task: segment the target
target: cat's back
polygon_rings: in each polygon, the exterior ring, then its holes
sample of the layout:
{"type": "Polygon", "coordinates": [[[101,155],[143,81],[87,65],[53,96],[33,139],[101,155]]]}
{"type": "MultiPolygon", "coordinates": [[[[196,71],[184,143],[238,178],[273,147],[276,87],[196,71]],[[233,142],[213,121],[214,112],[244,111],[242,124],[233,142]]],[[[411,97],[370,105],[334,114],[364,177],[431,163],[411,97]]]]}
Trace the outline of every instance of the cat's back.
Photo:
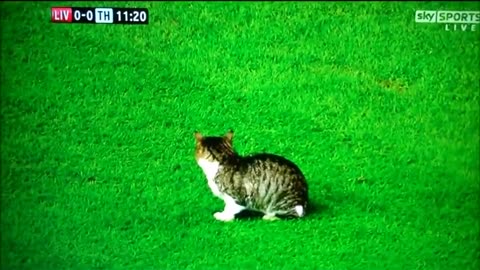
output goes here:
{"type": "Polygon", "coordinates": [[[295,163],[288,159],[282,156],[270,153],[257,153],[248,156],[242,157],[239,161],[240,168],[241,167],[247,168],[253,166],[265,166],[264,170],[265,169],[271,169],[269,170],[278,169],[287,172],[295,173],[303,175],[299,167],[295,163]]]}
{"type": "Polygon", "coordinates": [[[270,153],[257,153],[242,157],[239,157],[231,162],[230,164],[226,164],[226,169],[237,176],[237,177],[246,178],[250,180],[259,179],[266,181],[267,180],[276,180],[281,182],[286,181],[293,181],[295,180],[303,183],[305,182],[305,178],[300,168],[292,161],[282,156],[270,153]]]}

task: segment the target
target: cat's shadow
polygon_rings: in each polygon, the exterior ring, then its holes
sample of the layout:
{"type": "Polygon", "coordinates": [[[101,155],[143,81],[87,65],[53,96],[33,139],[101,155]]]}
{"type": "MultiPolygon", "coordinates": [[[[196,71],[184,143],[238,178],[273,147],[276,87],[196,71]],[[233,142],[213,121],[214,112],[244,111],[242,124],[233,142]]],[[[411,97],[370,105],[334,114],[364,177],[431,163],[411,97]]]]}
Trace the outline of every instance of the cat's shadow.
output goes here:
{"type": "MultiPolygon", "coordinates": [[[[324,215],[327,211],[329,207],[326,204],[317,202],[310,202],[308,209],[307,215],[303,218],[308,219],[312,218],[314,219],[318,218],[320,216],[324,215]]],[[[236,215],[235,214],[235,218],[241,220],[262,219],[262,218],[264,214],[260,212],[249,210],[244,210],[236,215]]],[[[286,216],[285,217],[281,217],[279,218],[286,219],[293,219],[290,217],[286,216]]]]}

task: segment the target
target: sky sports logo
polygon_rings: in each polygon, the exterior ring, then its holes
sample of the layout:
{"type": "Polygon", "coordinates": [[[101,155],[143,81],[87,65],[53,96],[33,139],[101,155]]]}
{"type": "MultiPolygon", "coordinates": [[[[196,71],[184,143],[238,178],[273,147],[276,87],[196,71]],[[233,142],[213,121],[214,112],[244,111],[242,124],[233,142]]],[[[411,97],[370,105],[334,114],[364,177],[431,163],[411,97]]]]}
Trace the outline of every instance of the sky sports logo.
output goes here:
{"type": "Polygon", "coordinates": [[[415,22],[420,23],[436,23],[445,24],[445,31],[460,31],[467,32],[465,31],[475,32],[477,31],[478,25],[480,22],[480,11],[436,11],[420,10],[415,12],[415,22]]]}

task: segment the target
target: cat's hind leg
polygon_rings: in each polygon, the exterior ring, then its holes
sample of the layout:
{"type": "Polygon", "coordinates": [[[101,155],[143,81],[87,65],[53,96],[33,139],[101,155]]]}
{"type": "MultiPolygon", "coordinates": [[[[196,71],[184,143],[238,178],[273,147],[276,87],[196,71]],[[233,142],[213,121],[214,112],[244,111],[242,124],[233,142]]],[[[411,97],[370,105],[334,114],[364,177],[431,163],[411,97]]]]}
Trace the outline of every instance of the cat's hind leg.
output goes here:
{"type": "Polygon", "coordinates": [[[303,206],[301,205],[295,205],[294,207],[290,207],[286,209],[282,209],[270,210],[270,212],[266,212],[264,216],[263,217],[264,220],[278,220],[284,218],[288,218],[292,217],[299,218],[305,216],[305,210],[303,206]]]}
{"type": "Polygon", "coordinates": [[[276,213],[267,213],[261,218],[264,220],[273,221],[281,219],[274,214],[276,213]]]}
{"type": "Polygon", "coordinates": [[[225,205],[223,212],[218,212],[214,214],[215,219],[226,222],[234,220],[236,214],[240,213],[241,211],[245,209],[245,207],[238,204],[237,204],[233,198],[227,195],[224,195],[224,199],[225,205]]]}

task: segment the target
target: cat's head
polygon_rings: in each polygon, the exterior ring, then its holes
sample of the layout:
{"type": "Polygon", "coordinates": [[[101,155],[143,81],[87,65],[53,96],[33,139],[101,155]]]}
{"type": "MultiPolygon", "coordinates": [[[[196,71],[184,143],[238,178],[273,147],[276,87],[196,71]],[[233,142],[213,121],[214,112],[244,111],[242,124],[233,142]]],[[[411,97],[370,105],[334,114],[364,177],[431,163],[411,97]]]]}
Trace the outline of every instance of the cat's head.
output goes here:
{"type": "Polygon", "coordinates": [[[235,152],[233,148],[233,136],[234,134],[232,130],[229,130],[225,135],[221,136],[204,136],[199,132],[195,130],[194,135],[196,141],[195,152],[195,158],[198,162],[198,160],[203,159],[212,162],[216,161],[221,162],[235,155],[235,152]]]}

